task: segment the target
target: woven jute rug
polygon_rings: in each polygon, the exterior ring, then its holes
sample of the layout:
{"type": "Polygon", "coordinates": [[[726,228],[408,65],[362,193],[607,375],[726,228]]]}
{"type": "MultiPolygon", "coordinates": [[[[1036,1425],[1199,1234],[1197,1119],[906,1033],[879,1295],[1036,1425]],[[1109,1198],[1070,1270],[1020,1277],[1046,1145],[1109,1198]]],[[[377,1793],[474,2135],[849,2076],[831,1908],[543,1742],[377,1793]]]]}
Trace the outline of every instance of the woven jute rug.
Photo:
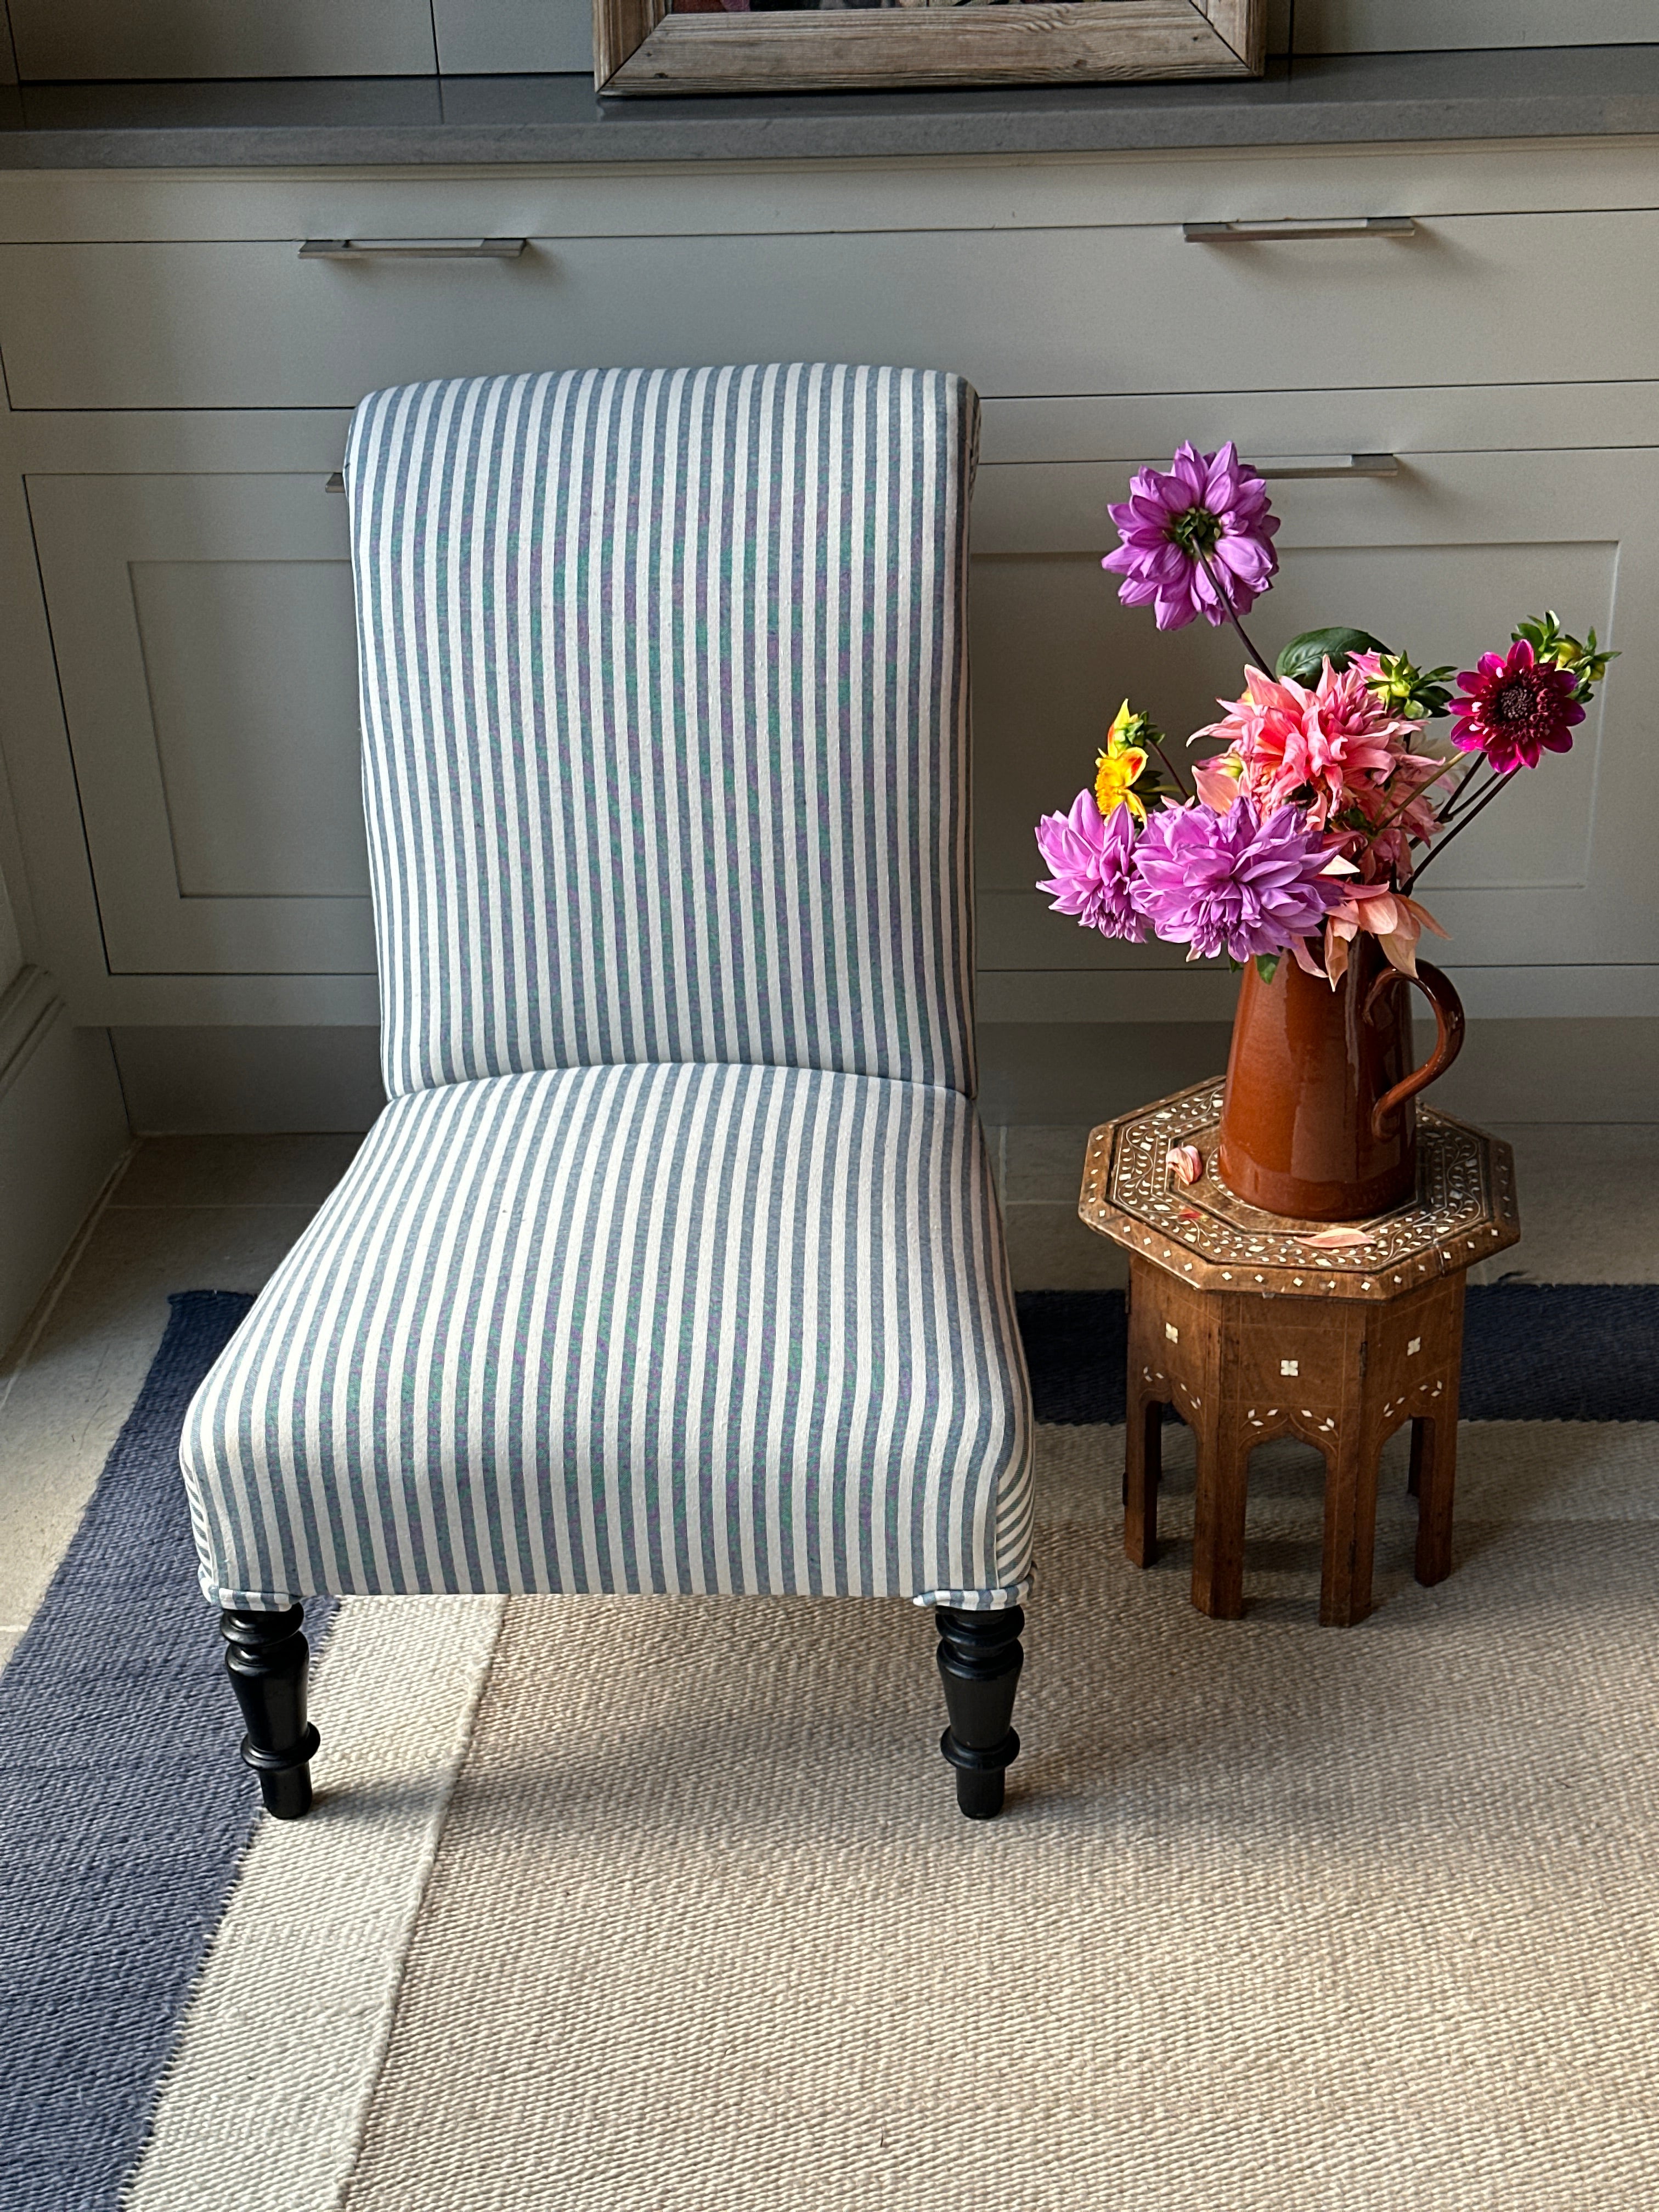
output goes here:
{"type": "Polygon", "coordinates": [[[1659,1571],[1659,1426],[1534,1420],[1467,1425],[1457,1571],[1432,1592],[1413,1583],[1403,1461],[1391,1462],[1379,1535],[1378,1611],[1352,1632],[1318,1628],[1317,1465],[1289,1447],[1263,1455],[1255,1488],[1246,1620],[1212,1623],[1190,1608],[1180,1435],[1170,1437],[1172,1542],[1147,1575],[1122,1561],[1114,1507],[1121,1431],[1095,1424],[1042,1431],[1043,1524],[1018,1721],[1026,1744],[1000,1822],[962,1822],[940,1761],[929,1620],[902,1603],[604,1599],[346,1601],[318,1665],[319,1806],[306,1823],[257,1826],[204,1943],[118,2199],[142,2212],[709,2212],[927,2207],[981,2195],[1012,2212],[1637,2208],[1659,2204],[1659,1738],[1653,1726],[1659,1571]]]}

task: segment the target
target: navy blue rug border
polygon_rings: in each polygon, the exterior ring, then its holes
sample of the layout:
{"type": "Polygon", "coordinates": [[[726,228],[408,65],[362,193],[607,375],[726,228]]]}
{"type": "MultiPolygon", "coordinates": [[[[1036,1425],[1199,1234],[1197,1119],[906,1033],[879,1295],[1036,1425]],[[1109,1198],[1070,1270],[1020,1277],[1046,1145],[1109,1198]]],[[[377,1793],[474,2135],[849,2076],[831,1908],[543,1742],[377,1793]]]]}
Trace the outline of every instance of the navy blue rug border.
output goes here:
{"type": "MultiPolygon", "coordinates": [[[[158,2085],[174,2048],[186,2004],[260,1812],[257,1784],[237,1760],[238,1722],[214,1610],[202,1595],[178,1455],[180,1426],[190,1397],[252,1304],[243,1293],[195,1292],[176,1296],[161,1346],[46,1595],[0,1678],[0,2078],[4,2081],[5,2126],[0,2132],[0,2212],[117,2212],[146,2139],[158,2085]]],[[[307,1607],[313,1642],[332,1616],[329,1603],[307,1607]]]]}
{"type": "MultiPolygon", "coordinates": [[[[1659,1285],[1471,1285],[1467,1295],[1461,1417],[1468,1421],[1659,1422],[1659,1285]]],[[[1119,1424],[1124,1419],[1127,1318],[1123,1291],[1035,1291],[1018,1294],[1017,1304],[1038,1422],[1056,1425],[1119,1424]]]]}

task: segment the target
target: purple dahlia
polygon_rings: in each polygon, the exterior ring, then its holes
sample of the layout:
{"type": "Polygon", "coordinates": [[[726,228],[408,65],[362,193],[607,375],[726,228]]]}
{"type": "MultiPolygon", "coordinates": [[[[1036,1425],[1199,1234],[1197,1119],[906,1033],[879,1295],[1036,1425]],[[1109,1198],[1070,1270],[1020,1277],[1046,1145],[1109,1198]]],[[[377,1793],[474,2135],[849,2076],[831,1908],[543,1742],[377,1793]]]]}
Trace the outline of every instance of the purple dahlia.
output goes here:
{"type": "Polygon", "coordinates": [[[1571,727],[1583,720],[1585,710],[1577,699],[1580,679],[1575,672],[1550,661],[1538,663],[1532,644],[1523,637],[1514,642],[1506,657],[1490,653],[1480,657],[1476,670],[1461,672],[1457,680],[1464,695],[1450,702],[1454,744],[1466,752],[1483,751],[1494,770],[1504,775],[1520,767],[1536,768],[1544,750],[1564,753],[1572,746],[1571,727]]]}
{"type": "Polygon", "coordinates": [[[1122,577],[1119,597],[1127,606],[1152,604],[1158,629],[1185,627],[1200,614],[1218,627],[1231,614],[1241,617],[1270,586],[1278,565],[1270,541],[1278,529],[1260,473],[1239,459],[1231,441],[1212,454],[1201,453],[1188,442],[1174,456],[1170,473],[1146,468],[1132,478],[1129,501],[1107,509],[1123,541],[1101,564],[1122,577]]]}
{"type": "Polygon", "coordinates": [[[1261,821],[1253,799],[1242,795],[1223,816],[1200,802],[1155,811],[1138,845],[1135,904],[1161,940],[1188,943],[1194,957],[1226,954],[1239,963],[1258,955],[1284,954],[1296,939],[1313,935],[1343,896],[1339,882],[1321,873],[1331,857],[1323,833],[1309,826],[1301,809],[1287,803],[1261,821]]]}
{"type": "Polygon", "coordinates": [[[1057,813],[1042,817],[1035,833],[1043,859],[1053,872],[1052,878],[1038,883],[1038,890],[1052,894],[1052,908],[1109,938],[1140,942],[1146,933],[1135,908],[1135,825],[1127,804],[1117,805],[1109,817],[1103,817],[1093,793],[1086,788],[1079,793],[1068,817],[1057,813]]]}

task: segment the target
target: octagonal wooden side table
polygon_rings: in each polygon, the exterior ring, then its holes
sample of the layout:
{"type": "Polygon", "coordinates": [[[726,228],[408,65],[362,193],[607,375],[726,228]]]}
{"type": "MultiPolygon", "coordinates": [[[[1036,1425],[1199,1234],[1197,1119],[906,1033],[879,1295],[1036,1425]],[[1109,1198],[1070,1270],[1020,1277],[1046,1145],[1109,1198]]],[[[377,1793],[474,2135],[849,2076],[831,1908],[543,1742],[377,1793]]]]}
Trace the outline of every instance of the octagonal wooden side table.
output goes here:
{"type": "Polygon", "coordinates": [[[1412,1426],[1410,1487],[1418,1498],[1417,1580],[1431,1585],[1449,1572],[1465,1279],[1469,1266],[1516,1243],[1520,1235],[1510,1148],[1502,1141],[1431,1109],[1419,1108],[1419,1184],[1413,1204],[1351,1227],[1361,1241],[1334,1244],[1328,1224],[1285,1219],[1249,1206],[1218,1182],[1214,1170],[1224,1086],[1214,1079],[1094,1129],[1090,1139],[1079,1210],[1084,1222],[1127,1249],[1131,1273],[1126,1414],[1125,1548],[1142,1568],[1155,1557],[1163,1407],[1172,1404],[1195,1434],[1197,1468],[1192,1596],[1200,1611],[1224,1620],[1241,1615],[1248,1462],[1255,1445],[1289,1432],[1317,1447],[1326,1462],[1320,1622],[1348,1626],[1370,1612],[1378,1465],[1384,1442],[1408,1420],[1412,1426]],[[1205,1172],[1191,1187],[1176,1181],[1167,1156],[1181,1145],[1198,1148],[1205,1172]]]}

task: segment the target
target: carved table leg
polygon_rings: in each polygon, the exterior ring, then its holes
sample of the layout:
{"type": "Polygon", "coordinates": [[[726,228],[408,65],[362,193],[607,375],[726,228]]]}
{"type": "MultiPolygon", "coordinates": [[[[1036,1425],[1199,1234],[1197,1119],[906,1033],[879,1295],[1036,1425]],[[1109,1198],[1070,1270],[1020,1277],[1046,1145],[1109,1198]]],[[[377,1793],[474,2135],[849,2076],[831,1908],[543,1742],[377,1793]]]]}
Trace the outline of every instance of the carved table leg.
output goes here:
{"type": "Polygon", "coordinates": [[[319,1735],[307,1717],[307,1643],[301,1631],[304,1608],[296,1605],[279,1612],[223,1610],[220,1624],[228,1648],[226,1664],[247,1729],[240,1747],[241,1758],[258,1777],[264,1805],[275,1818],[301,1819],[313,1804],[309,1761],[319,1747],[319,1735]]]}
{"type": "Polygon", "coordinates": [[[1346,1425],[1327,1454],[1320,1613],[1321,1625],[1347,1626],[1361,1622],[1370,1612],[1380,1441],[1366,1425],[1356,1419],[1346,1425]]]}
{"type": "Polygon", "coordinates": [[[1243,1614],[1243,1582],[1249,1443],[1239,1421],[1230,1414],[1218,1414],[1202,1426],[1196,1437],[1197,1470],[1191,1602],[1198,1610],[1214,1619],[1237,1619],[1243,1614]]]}
{"type": "Polygon", "coordinates": [[[1140,1399],[1133,1394],[1127,1411],[1125,1443],[1124,1542],[1126,1555],[1135,1566],[1145,1569],[1153,1564],[1158,1553],[1158,1501],[1161,1474],[1162,1402],[1140,1399]]]}
{"type": "Polygon", "coordinates": [[[1000,1813],[1004,1801],[1006,1769],[1018,1755],[1020,1741],[1010,1724],[1024,1654],[1018,1639],[1025,1619],[1020,1607],[974,1613],[941,1607],[934,1614],[940,1638],[937,1656],[950,1723],[941,1740],[942,1756],[955,1768],[958,1808],[969,1819],[989,1819],[1000,1813]]]}
{"type": "Polygon", "coordinates": [[[1420,1584],[1432,1585],[1444,1579],[1450,1571],[1455,1475],[1456,1439],[1455,1407],[1449,1417],[1414,1419],[1412,1424],[1411,1468],[1419,1505],[1414,1567],[1415,1577],[1420,1584]]]}

